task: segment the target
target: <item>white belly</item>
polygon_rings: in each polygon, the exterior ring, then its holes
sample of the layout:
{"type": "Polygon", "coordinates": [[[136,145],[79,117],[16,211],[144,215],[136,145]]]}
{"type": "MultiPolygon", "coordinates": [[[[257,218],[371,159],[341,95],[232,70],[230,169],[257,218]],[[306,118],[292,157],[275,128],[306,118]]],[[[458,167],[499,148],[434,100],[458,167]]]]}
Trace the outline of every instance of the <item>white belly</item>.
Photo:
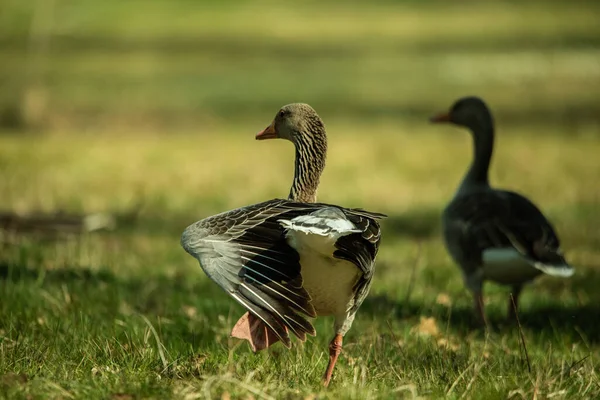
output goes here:
{"type": "Polygon", "coordinates": [[[503,284],[520,284],[532,280],[542,272],[535,268],[530,262],[514,249],[505,248],[503,249],[492,249],[486,250],[483,254],[483,269],[484,279],[491,280],[503,284]]]}
{"type": "Polygon", "coordinates": [[[323,236],[290,231],[287,236],[288,241],[300,254],[301,273],[303,278],[303,285],[311,297],[313,306],[319,316],[344,315],[353,304],[354,294],[352,290],[362,273],[353,263],[343,260],[333,258],[335,238],[323,236]]]}
{"type": "Polygon", "coordinates": [[[340,315],[345,314],[352,305],[354,295],[352,289],[360,276],[360,272],[355,265],[347,261],[330,258],[328,259],[320,257],[301,256],[302,275],[304,282],[304,287],[310,295],[317,314],[321,316],[332,315],[340,315]]]}

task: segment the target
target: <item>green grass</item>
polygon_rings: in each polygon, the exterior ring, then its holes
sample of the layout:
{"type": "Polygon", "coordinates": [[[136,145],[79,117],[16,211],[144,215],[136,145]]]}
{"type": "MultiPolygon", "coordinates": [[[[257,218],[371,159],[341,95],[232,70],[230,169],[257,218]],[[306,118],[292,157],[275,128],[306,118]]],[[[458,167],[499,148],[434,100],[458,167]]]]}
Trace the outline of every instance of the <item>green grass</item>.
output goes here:
{"type": "Polygon", "coordinates": [[[9,0],[0,18],[0,126],[0,210],[27,211],[112,212],[122,216],[139,207],[137,220],[119,219],[116,231],[63,238],[2,235],[0,255],[0,394],[8,398],[332,398],[553,398],[595,398],[600,396],[600,268],[600,163],[600,62],[598,2],[466,2],[456,5],[440,1],[351,3],[342,9],[333,2],[258,2],[114,1],[104,2],[55,0],[53,7],[39,12],[33,40],[29,30],[34,8],[27,2],[9,0]],[[215,213],[287,194],[293,170],[293,147],[284,141],[256,142],[253,135],[268,124],[280,105],[294,101],[311,102],[327,123],[331,150],[319,194],[320,201],[388,213],[373,287],[347,337],[330,389],[319,386],[333,329],[331,318],[316,319],[317,336],[286,350],[280,345],[257,355],[228,336],[243,310],[204,275],[196,262],[179,247],[179,235],[188,224],[215,213]],[[517,327],[505,325],[507,289],[490,284],[486,288],[487,310],[494,328],[488,335],[471,328],[471,300],[440,239],[439,215],[461,178],[472,154],[468,134],[453,128],[427,125],[426,117],[447,108],[456,96],[478,93],[489,101],[497,115],[498,137],[490,179],[497,185],[519,191],[538,203],[554,223],[577,274],[569,280],[541,278],[524,292],[520,322],[532,368],[529,372],[517,327]],[[22,119],[43,132],[20,130],[22,119]]]}
{"type": "Polygon", "coordinates": [[[285,352],[280,346],[257,356],[227,337],[230,329],[243,310],[202,274],[195,261],[178,246],[179,234],[188,223],[220,211],[285,194],[292,171],[292,145],[284,142],[254,142],[252,129],[232,126],[204,141],[190,133],[156,137],[110,135],[79,137],[72,135],[27,139],[4,137],[1,141],[3,208],[127,212],[142,192],[145,200],[136,225],[123,225],[115,232],[42,243],[26,236],[4,247],[0,269],[0,372],[3,392],[8,396],[105,397],[119,393],[140,397],[217,397],[226,392],[235,397],[244,395],[298,398],[315,394],[327,398],[387,398],[414,393],[427,397],[443,397],[504,398],[513,392],[530,396],[593,397],[600,394],[597,376],[600,326],[598,300],[600,245],[597,185],[591,184],[600,171],[594,161],[600,145],[596,140],[521,136],[519,130],[501,135],[492,175],[495,182],[526,192],[548,212],[561,235],[569,258],[579,270],[571,280],[539,279],[523,296],[521,320],[533,372],[528,372],[516,327],[503,326],[507,290],[488,285],[488,310],[496,329],[488,336],[470,329],[470,301],[457,270],[446,255],[439,237],[438,216],[443,203],[450,197],[470,154],[467,134],[450,128],[435,129],[427,126],[379,126],[368,137],[341,124],[329,126],[331,150],[320,193],[321,200],[349,206],[360,206],[388,213],[375,283],[351,330],[331,388],[324,392],[319,385],[333,324],[327,317],[316,321],[318,336],[285,352]],[[432,337],[418,335],[421,317],[433,317],[440,332],[432,337]]]}

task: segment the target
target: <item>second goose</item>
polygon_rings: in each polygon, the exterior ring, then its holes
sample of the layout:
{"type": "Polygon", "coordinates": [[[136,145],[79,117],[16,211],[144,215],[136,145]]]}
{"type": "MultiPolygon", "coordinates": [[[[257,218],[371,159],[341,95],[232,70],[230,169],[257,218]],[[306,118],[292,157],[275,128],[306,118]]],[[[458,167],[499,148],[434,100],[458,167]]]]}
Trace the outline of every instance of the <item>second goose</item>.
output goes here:
{"type": "Polygon", "coordinates": [[[443,212],[443,232],[446,246],[452,258],[461,267],[466,286],[473,292],[475,309],[480,323],[486,325],[482,291],[483,281],[489,280],[512,287],[513,299],[509,299],[509,318],[516,318],[519,295],[524,284],[542,274],[560,277],[569,277],[575,271],[566,261],[561,250],[559,240],[552,225],[532,202],[518,193],[492,188],[488,180],[488,171],[493,149],[494,135],[494,125],[492,115],[486,104],[478,97],[464,97],[455,102],[449,112],[439,114],[431,119],[434,123],[451,123],[471,130],[474,146],[474,158],[454,197],[443,212]]]}
{"type": "Polygon", "coordinates": [[[373,276],[374,264],[380,241],[380,228],[377,221],[385,215],[315,202],[319,180],[325,166],[327,139],[323,121],[309,105],[296,103],[282,107],[270,125],[255,136],[259,140],[281,138],[291,141],[296,148],[295,173],[288,199],[277,199],[244,207],[206,218],[191,225],[184,232],[181,239],[183,248],[198,260],[205,273],[233,298],[248,310],[233,327],[232,336],[248,341],[254,352],[266,348],[278,341],[290,348],[290,332],[301,340],[305,340],[307,334],[315,336],[315,330],[306,317],[334,316],[335,335],[329,346],[329,362],[323,378],[325,386],[329,384],[338,357],[341,351],[343,335],[350,329],[358,309],[368,293],[373,276]]]}

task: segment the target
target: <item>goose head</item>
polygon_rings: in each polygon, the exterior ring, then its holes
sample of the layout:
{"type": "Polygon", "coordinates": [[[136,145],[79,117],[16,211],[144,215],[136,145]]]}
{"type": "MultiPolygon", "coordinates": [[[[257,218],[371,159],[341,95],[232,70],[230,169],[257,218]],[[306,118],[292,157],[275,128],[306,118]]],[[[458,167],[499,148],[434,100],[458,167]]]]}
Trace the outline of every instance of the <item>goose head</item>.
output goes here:
{"type": "Polygon", "coordinates": [[[448,112],[441,113],[432,117],[430,121],[434,123],[449,123],[468,128],[476,134],[482,131],[488,130],[493,124],[491,113],[489,109],[483,100],[477,97],[470,96],[458,99],[452,106],[448,112]]]}
{"type": "Polygon", "coordinates": [[[256,140],[262,140],[278,138],[289,140],[296,145],[306,140],[312,140],[316,139],[321,141],[326,140],[325,135],[325,130],[323,122],[316,112],[310,105],[302,103],[294,103],[282,107],[278,112],[270,125],[256,135],[256,140]]]}
{"type": "Polygon", "coordinates": [[[277,113],[271,124],[256,135],[256,140],[262,140],[279,138],[291,141],[296,149],[295,175],[289,198],[297,201],[308,202],[315,202],[319,179],[324,169],[327,149],[327,138],[323,122],[313,108],[307,104],[299,103],[294,103],[282,107],[277,113]]]}
{"type": "Polygon", "coordinates": [[[473,188],[489,187],[488,178],[488,171],[493,151],[494,133],[494,125],[492,116],[490,110],[482,99],[472,96],[458,99],[452,106],[448,112],[441,113],[431,118],[431,122],[438,123],[449,123],[467,128],[471,132],[474,145],[474,154],[472,163],[459,188],[459,193],[470,190],[473,188]]]}

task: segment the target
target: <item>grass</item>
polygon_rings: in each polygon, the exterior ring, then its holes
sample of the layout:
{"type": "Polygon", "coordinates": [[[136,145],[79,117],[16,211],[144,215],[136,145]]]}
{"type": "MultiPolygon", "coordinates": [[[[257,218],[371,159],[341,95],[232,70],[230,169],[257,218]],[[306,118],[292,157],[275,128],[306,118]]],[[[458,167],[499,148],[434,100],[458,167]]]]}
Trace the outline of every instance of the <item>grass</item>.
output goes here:
{"type": "Polygon", "coordinates": [[[20,211],[113,212],[121,216],[139,208],[137,220],[119,219],[116,231],[69,237],[3,236],[0,258],[0,394],[7,398],[304,398],[482,398],[595,398],[600,396],[600,293],[600,221],[599,206],[600,60],[596,2],[467,2],[456,5],[438,1],[353,3],[343,10],[332,2],[281,3],[240,1],[192,3],[183,1],[126,2],[56,1],[37,17],[28,3],[11,0],[0,18],[0,83],[0,134],[0,210],[20,211]],[[348,335],[330,389],[319,386],[333,329],[331,318],[316,319],[317,336],[286,351],[281,345],[258,355],[228,337],[231,328],[243,310],[204,275],[196,262],[179,247],[179,235],[188,224],[218,212],[286,194],[293,170],[293,146],[282,141],[256,142],[252,136],[270,122],[278,107],[293,100],[312,103],[328,125],[330,152],[319,195],[321,201],[388,213],[373,287],[348,335]],[[439,213],[452,195],[472,154],[468,134],[452,127],[428,126],[425,117],[447,108],[455,97],[473,92],[487,98],[497,115],[498,135],[491,176],[496,185],[523,192],[543,208],[556,227],[576,274],[571,280],[540,278],[522,295],[521,326],[531,366],[529,370],[518,327],[505,325],[507,289],[490,284],[486,288],[487,310],[494,328],[488,335],[471,328],[471,300],[440,240],[439,213]]]}
{"type": "Polygon", "coordinates": [[[496,328],[489,336],[470,329],[470,299],[462,286],[460,275],[446,255],[439,238],[438,213],[451,194],[470,155],[467,134],[450,128],[412,127],[379,126],[368,136],[336,124],[330,125],[331,151],[319,198],[348,206],[360,206],[389,213],[374,286],[346,340],[346,347],[331,389],[324,392],[319,385],[333,324],[328,318],[316,320],[318,336],[287,351],[279,347],[258,356],[228,338],[228,331],[243,311],[202,274],[196,263],[178,247],[179,234],[188,223],[216,212],[285,194],[292,171],[292,146],[284,142],[257,143],[245,128],[234,126],[203,141],[191,134],[153,137],[141,136],[48,136],[31,140],[5,136],[0,142],[3,176],[3,208],[127,211],[142,192],[145,200],[137,225],[123,226],[115,232],[42,243],[27,237],[4,249],[0,269],[0,374],[5,395],[69,397],[217,397],[221,395],[265,397],[385,398],[399,396],[498,398],[517,396],[594,397],[600,393],[597,375],[600,325],[598,321],[597,266],[600,261],[597,205],[600,192],[590,183],[600,171],[593,161],[600,148],[598,141],[586,139],[568,140],[554,134],[541,143],[537,136],[521,136],[518,131],[501,136],[492,174],[494,181],[526,192],[546,209],[561,235],[570,260],[579,270],[572,280],[541,279],[524,293],[521,321],[533,372],[528,372],[516,327],[502,326],[507,294],[504,288],[488,285],[488,310],[496,328]]]}

